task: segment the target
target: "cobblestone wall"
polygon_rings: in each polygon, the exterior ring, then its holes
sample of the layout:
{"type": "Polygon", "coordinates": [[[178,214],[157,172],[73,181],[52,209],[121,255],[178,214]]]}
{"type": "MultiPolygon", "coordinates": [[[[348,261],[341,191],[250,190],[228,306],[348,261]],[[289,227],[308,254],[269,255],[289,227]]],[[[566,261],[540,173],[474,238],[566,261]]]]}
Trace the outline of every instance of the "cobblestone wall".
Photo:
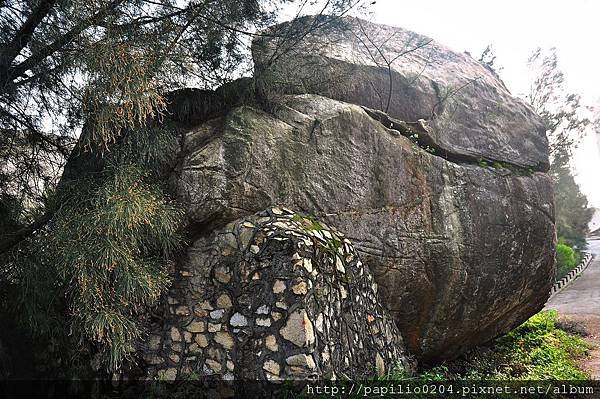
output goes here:
{"type": "Polygon", "coordinates": [[[196,240],[189,249],[178,278],[168,295],[168,319],[154,330],[141,350],[149,376],[168,380],[212,375],[224,379],[264,379],[268,380],[324,378],[363,378],[388,372],[393,368],[408,369],[411,363],[405,354],[400,333],[377,299],[377,287],[367,267],[362,264],[350,242],[343,234],[318,221],[283,208],[273,208],[255,215],[239,220],[196,240]]]}

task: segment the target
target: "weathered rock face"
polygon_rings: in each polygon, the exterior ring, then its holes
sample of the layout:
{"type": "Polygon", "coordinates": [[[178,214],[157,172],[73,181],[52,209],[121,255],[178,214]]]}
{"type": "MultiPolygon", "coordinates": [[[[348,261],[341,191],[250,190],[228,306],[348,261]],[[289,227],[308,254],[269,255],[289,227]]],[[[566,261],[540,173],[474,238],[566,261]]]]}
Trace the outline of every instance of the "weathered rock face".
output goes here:
{"type": "Polygon", "coordinates": [[[290,32],[305,29],[304,25],[313,23],[313,18],[305,18],[273,27],[270,32],[275,35],[258,37],[253,44],[253,54],[257,75],[288,93],[313,93],[387,112],[392,117],[408,122],[427,121],[427,131],[422,133],[422,140],[441,154],[456,158],[500,162],[541,171],[548,170],[548,150],[544,127],[541,120],[527,104],[511,95],[495,74],[466,54],[457,53],[426,37],[400,28],[374,24],[354,18],[344,18],[348,29],[321,28],[299,41],[289,40],[290,32]],[[285,56],[276,56],[286,50],[285,56]]]}
{"type": "Polygon", "coordinates": [[[554,226],[551,182],[547,174],[455,163],[423,150],[395,130],[388,129],[357,106],[314,95],[284,96],[271,115],[250,107],[235,108],[225,117],[208,122],[190,131],[185,138],[183,160],[177,181],[179,196],[187,205],[190,222],[197,230],[206,231],[278,203],[315,216],[346,233],[379,285],[381,301],[392,313],[409,349],[423,360],[438,360],[452,357],[513,327],[541,308],[548,295],[553,275],[554,226]]]}
{"type": "Polygon", "coordinates": [[[225,380],[240,379],[279,381],[284,379],[341,378],[370,378],[375,370],[382,375],[393,368],[409,370],[411,366],[404,352],[401,335],[388,312],[381,307],[376,296],[377,287],[368,268],[363,265],[351,244],[341,233],[318,221],[282,208],[272,208],[252,216],[240,219],[197,239],[187,252],[187,260],[181,265],[180,277],[169,293],[166,322],[153,331],[144,350],[144,358],[149,374],[168,379],[182,378],[193,374],[199,376],[219,376],[225,380]]]}

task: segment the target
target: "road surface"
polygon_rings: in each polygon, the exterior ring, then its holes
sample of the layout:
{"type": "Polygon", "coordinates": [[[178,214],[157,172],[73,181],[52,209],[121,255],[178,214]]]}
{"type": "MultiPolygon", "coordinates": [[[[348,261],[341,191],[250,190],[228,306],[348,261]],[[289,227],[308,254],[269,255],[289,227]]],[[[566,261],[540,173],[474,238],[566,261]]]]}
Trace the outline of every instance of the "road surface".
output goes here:
{"type": "Polygon", "coordinates": [[[588,242],[588,251],[589,251],[596,255],[600,257],[600,236],[598,236],[593,239],[589,239],[588,242]]]}
{"type": "MultiPolygon", "coordinates": [[[[594,239],[594,248],[596,256],[585,271],[547,303],[546,307],[556,309],[559,313],[568,314],[583,314],[600,316],[600,241],[594,239]]],[[[590,240],[589,249],[592,249],[590,240]]]]}
{"type": "MultiPolygon", "coordinates": [[[[546,308],[556,309],[562,317],[568,318],[581,323],[584,325],[589,335],[586,340],[600,346],[600,239],[588,240],[588,250],[595,255],[587,269],[574,281],[555,296],[546,304],[546,308]]],[[[583,367],[589,371],[593,379],[600,379],[600,348],[591,352],[590,357],[583,362],[583,367]]]]}

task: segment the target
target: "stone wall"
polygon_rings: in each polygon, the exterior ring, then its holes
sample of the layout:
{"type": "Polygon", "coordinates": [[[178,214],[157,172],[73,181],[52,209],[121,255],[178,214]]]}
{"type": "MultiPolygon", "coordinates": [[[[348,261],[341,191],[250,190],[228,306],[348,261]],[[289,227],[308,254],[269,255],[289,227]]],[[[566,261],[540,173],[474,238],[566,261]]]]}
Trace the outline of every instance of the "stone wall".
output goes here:
{"type": "Polygon", "coordinates": [[[326,378],[366,378],[395,369],[410,371],[410,362],[403,350],[401,334],[386,311],[377,302],[377,287],[368,268],[363,265],[349,240],[340,232],[310,217],[276,207],[252,216],[239,219],[196,240],[188,250],[177,279],[169,294],[165,320],[158,324],[141,350],[148,376],[169,380],[184,378],[214,376],[225,379],[264,379],[268,380],[326,378]]]}

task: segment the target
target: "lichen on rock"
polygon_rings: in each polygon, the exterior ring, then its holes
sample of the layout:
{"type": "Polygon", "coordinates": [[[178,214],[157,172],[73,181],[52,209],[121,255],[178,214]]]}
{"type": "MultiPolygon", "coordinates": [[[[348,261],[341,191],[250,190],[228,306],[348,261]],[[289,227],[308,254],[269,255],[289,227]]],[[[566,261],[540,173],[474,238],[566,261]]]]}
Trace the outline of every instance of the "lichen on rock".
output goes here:
{"type": "MultiPolygon", "coordinates": [[[[187,208],[190,224],[201,226],[218,221],[221,225],[278,203],[318,217],[303,228],[324,240],[328,225],[349,234],[363,262],[368,265],[379,287],[379,298],[394,318],[411,353],[428,362],[436,362],[454,357],[515,327],[541,308],[547,297],[553,273],[554,221],[551,180],[547,174],[539,172],[524,174],[466,163],[454,162],[415,146],[409,139],[386,127],[361,107],[316,95],[284,95],[277,100],[278,108],[270,113],[248,106],[233,109],[224,119],[207,124],[220,132],[196,147],[196,136],[204,131],[205,125],[189,130],[184,143],[186,153],[176,179],[179,197],[187,208]],[[202,161],[194,155],[210,150],[212,156],[202,161]]],[[[299,281],[273,281],[273,289],[286,290],[293,286],[300,296],[305,289],[299,281]]],[[[333,240],[322,250],[332,253],[340,243],[333,240]]],[[[241,235],[241,242],[248,243],[253,232],[241,235]]],[[[343,273],[345,265],[338,260],[335,268],[343,273]]],[[[224,242],[230,242],[232,235],[223,235],[224,242]]]]}

